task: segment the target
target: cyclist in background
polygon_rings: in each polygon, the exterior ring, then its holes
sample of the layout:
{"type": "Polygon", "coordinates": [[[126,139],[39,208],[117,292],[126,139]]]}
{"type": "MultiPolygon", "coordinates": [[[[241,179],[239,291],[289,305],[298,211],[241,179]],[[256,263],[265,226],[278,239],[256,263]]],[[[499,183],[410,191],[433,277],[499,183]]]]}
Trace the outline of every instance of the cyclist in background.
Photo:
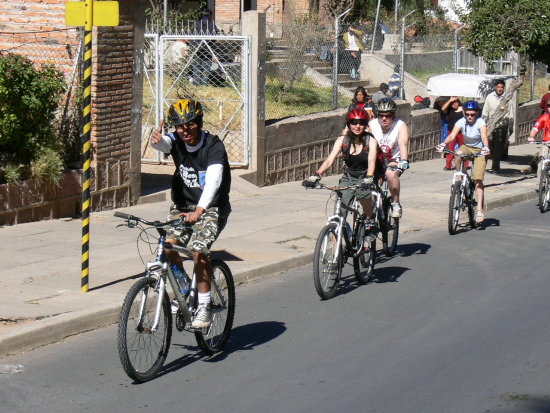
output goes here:
{"type": "MultiPolygon", "coordinates": [[[[478,157],[474,158],[472,178],[475,183],[475,189],[477,202],[476,223],[482,223],[484,219],[483,207],[484,197],[484,187],[483,182],[486,164],[486,157],[490,153],[488,145],[487,128],[486,124],[483,118],[479,117],[479,107],[478,102],[470,100],[464,104],[465,117],[458,120],[455,124],[452,131],[444,141],[436,147],[438,152],[443,152],[447,144],[453,141],[459,133],[462,133],[464,140],[464,144],[459,147],[456,154],[481,154],[486,156],[478,157]]],[[[457,170],[460,170],[460,159],[458,156],[455,160],[457,170]]]]}
{"type": "MultiPolygon", "coordinates": [[[[550,99],[549,97],[545,103],[546,104],[544,112],[537,120],[533,126],[530,133],[528,140],[530,142],[534,142],[536,136],[539,132],[544,130],[542,141],[546,142],[550,141],[550,115],[549,111],[550,99]]],[[[547,145],[543,145],[539,154],[544,157],[548,157],[549,149],[547,145]]],[[[540,176],[541,168],[541,162],[539,164],[537,172],[537,176],[540,176]]]]}
{"type": "Polygon", "coordinates": [[[312,187],[321,179],[321,175],[331,167],[340,153],[345,164],[345,172],[339,182],[340,187],[361,184],[362,187],[356,190],[348,189],[343,191],[343,202],[349,206],[353,200],[354,196],[359,200],[367,218],[367,228],[374,225],[372,203],[372,192],[370,186],[373,182],[376,163],[377,147],[376,141],[370,133],[366,131],[369,119],[368,113],[362,109],[352,109],[346,114],[347,132],[336,140],[332,150],[327,158],[315,173],[304,181],[303,186],[312,187]]]}
{"type": "Polygon", "coordinates": [[[369,122],[370,129],[376,140],[384,163],[388,166],[397,166],[398,170],[386,169],[385,174],[388,181],[388,186],[392,197],[391,212],[392,217],[399,218],[402,216],[402,208],[399,202],[400,190],[400,176],[405,170],[409,168],[408,157],[409,130],[406,124],[401,120],[395,117],[397,107],[395,102],[389,98],[384,98],[375,103],[375,110],[377,118],[369,122]]]}
{"type": "MultiPolygon", "coordinates": [[[[193,224],[190,239],[181,239],[184,244],[189,243],[193,253],[194,270],[198,280],[198,306],[191,325],[196,328],[208,327],[211,323],[210,298],[212,269],[209,256],[210,248],[225,226],[231,209],[229,201],[229,195],[231,179],[228,157],[224,145],[217,136],[202,130],[203,122],[203,109],[199,101],[187,99],[179,99],[176,103],[170,106],[168,114],[170,125],[175,127],[175,131],[166,135],[162,134],[163,119],[158,129],[153,132],[150,139],[153,148],[172,155],[176,168],[172,181],[172,200],[174,204],[171,210],[171,215],[184,216],[187,223],[193,224]]],[[[183,270],[181,258],[176,251],[165,249],[171,264],[177,264],[180,270],[183,270]]],[[[172,238],[166,241],[175,244],[180,244],[179,240],[172,238]]]]}

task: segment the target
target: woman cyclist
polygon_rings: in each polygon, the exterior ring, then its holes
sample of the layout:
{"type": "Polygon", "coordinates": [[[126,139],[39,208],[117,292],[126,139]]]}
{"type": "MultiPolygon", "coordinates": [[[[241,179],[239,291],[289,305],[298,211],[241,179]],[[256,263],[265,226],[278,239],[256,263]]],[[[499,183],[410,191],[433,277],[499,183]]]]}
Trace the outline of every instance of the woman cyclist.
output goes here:
{"type": "Polygon", "coordinates": [[[373,136],[366,130],[369,119],[368,113],[361,109],[352,109],[346,115],[346,122],[348,131],[337,139],[330,154],[315,173],[304,181],[303,186],[312,187],[321,179],[321,175],[332,166],[337,157],[341,152],[345,165],[345,172],[339,182],[340,187],[344,187],[357,184],[366,184],[356,190],[349,189],[343,191],[343,202],[349,206],[354,196],[359,200],[368,220],[373,218],[370,183],[372,184],[375,170],[377,153],[377,143],[373,136]]]}
{"type": "MultiPolygon", "coordinates": [[[[457,154],[481,154],[486,156],[474,158],[473,172],[472,177],[475,183],[475,190],[477,201],[476,221],[479,225],[484,219],[483,207],[484,197],[484,187],[483,182],[486,163],[485,157],[490,153],[488,145],[487,128],[485,121],[479,115],[479,106],[477,102],[470,100],[464,104],[465,117],[457,121],[452,131],[444,141],[437,146],[437,151],[442,152],[448,143],[454,140],[461,131],[464,137],[464,144],[458,148],[457,154]]],[[[460,168],[460,158],[456,156],[455,163],[458,171],[460,168]]]]}

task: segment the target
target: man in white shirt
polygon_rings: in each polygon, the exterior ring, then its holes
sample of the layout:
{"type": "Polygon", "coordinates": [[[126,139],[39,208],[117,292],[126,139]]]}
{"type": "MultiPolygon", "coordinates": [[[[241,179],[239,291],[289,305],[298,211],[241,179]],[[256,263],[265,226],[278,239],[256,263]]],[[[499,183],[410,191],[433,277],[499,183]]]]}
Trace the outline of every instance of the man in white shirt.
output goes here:
{"type": "Polygon", "coordinates": [[[496,173],[500,172],[500,161],[505,151],[509,135],[509,131],[513,126],[513,112],[511,100],[506,103],[503,99],[505,87],[505,83],[503,79],[499,79],[495,81],[494,92],[490,93],[486,98],[482,113],[483,118],[487,124],[495,117],[499,107],[504,104],[506,105],[506,113],[503,118],[497,122],[491,134],[489,142],[489,148],[492,155],[492,160],[491,171],[496,173]]]}

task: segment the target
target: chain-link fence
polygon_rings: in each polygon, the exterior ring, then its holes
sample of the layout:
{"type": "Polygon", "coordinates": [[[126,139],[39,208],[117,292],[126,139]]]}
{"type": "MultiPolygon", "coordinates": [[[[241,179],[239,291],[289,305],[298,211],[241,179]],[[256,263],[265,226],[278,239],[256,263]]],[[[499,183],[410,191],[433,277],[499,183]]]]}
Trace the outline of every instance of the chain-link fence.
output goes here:
{"type": "MultiPolygon", "coordinates": [[[[316,18],[311,18],[287,22],[280,26],[267,24],[266,77],[265,91],[266,95],[266,120],[272,120],[330,110],[333,109],[333,67],[338,51],[338,47],[335,43],[335,35],[334,28],[328,24],[320,24],[316,18]],[[280,37],[275,37],[280,31],[280,37]]],[[[348,107],[354,94],[349,90],[360,85],[359,79],[351,79],[350,64],[343,56],[339,55],[340,61],[338,100],[338,107],[348,107]]]]}
{"type": "Polygon", "coordinates": [[[157,160],[158,154],[149,146],[148,135],[166,113],[170,105],[174,103],[180,98],[192,98],[200,101],[204,111],[204,128],[219,136],[225,145],[231,165],[245,165],[248,161],[248,145],[246,141],[248,124],[248,89],[249,82],[247,78],[248,46],[247,39],[241,36],[218,35],[207,30],[190,30],[194,26],[180,25],[181,30],[173,30],[160,36],[154,33],[146,34],[145,63],[146,67],[144,82],[142,160],[157,160]]]}
{"type": "Polygon", "coordinates": [[[81,32],[77,29],[54,29],[54,30],[35,32],[37,31],[2,33],[3,39],[1,52],[18,54],[26,57],[36,65],[47,64],[52,64],[63,73],[67,83],[66,93],[60,98],[57,114],[57,127],[65,148],[65,159],[69,166],[79,166],[80,160],[80,119],[81,115],[80,108],[80,73],[82,57],[81,49],[82,39],[81,32]]]}

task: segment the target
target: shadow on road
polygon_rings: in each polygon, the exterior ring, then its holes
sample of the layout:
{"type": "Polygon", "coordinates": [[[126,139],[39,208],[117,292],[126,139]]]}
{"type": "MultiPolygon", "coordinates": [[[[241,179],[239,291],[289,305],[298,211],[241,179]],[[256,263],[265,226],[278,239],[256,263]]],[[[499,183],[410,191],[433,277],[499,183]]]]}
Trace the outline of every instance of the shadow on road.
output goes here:
{"type": "Polygon", "coordinates": [[[274,339],[286,330],[285,323],[274,321],[267,321],[244,325],[232,329],[230,338],[224,349],[220,352],[210,357],[204,354],[198,346],[171,344],[175,347],[190,352],[179,358],[164,366],[162,370],[156,378],[169,374],[200,360],[208,362],[217,362],[223,360],[230,354],[236,351],[251,350],[274,339]]]}

